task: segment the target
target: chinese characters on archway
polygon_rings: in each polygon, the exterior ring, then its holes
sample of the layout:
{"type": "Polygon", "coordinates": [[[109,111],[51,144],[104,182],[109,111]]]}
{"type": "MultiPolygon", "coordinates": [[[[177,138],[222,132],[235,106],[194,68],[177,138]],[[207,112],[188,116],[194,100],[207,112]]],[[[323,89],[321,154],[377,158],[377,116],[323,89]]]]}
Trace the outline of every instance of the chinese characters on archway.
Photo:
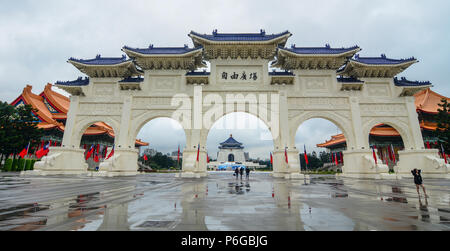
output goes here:
{"type": "Polygon", "coordinates": [[[244,71],[242,73],[238,73],[234,72],[233,73],[223,72],[222,75],[222,80],[230,80],[251,80],[256,81],[258,78],[257,72],[247,73],[244,71]]]}

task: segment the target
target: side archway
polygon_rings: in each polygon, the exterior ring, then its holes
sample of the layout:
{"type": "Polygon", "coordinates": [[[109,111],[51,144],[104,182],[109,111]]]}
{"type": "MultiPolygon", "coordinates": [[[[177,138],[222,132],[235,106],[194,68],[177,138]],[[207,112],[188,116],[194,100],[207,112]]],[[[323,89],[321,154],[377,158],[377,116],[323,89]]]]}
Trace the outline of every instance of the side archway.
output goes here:
{"type": "Polygon", "coordinates": [[[383,124],[390,126],[396,130],[400,135],[403,141],[406,150],[413,150],[414,146],[412,142],[412,136],[410,132],[408,124],[405,123],[397,119],[393,118],[375,118],[366,122],[363,127],[364,143],[364,145],[369,146],[369,136],[371,131],[376,125],[383,124]]]}
{"type": "Polygon", "coordinates": [[[73,140],[72,141],[74,145],[69,147],[73,147],[75,148],[79,146],[80,146],[83,135],[88,128],[98,123],[104,123],[111,127],[113,132],[115,136],[114,142],[117,142],[117,136],[119,135],[120,131],[120,127],[117,121],[114,120],[106,117],[102,118],[88,118],[82,119],[78,122],[76,124],[73,135],[72,136],[73,140]]]}
{"type": "Polygon", "coordinates": [[[295,146],[295,139],[298,128],[305,122],[310,119],[319,118],[327,120],[331,122],[337,126],[342,132],[347,140],[347,150],[352,150],[356,149],[356,141],[353,132],[351,123],[345,118],[332,112],[322,111],[310,111],[312,112],[307,112],[300,114],[302,115],[297,116],[290,120],[290,134],[289,134],[291,146],[295,146]]]}
{"type": "Polygon", "coordinates": [[[130,132],[128,136],[127,142],[129,142],[129,144],[133,144],[142,128],[148,123],[153,120],[161,118],[165,118],[170,119],[179,123],[183,129],[186,136],[187,137],[188,136],[187,131],[188,127],[186,129],[182,122],[176,120],[168,115],[169,112],[165,111],[150,111],[152,112],[147,112],[132,120],[130,132]]]}

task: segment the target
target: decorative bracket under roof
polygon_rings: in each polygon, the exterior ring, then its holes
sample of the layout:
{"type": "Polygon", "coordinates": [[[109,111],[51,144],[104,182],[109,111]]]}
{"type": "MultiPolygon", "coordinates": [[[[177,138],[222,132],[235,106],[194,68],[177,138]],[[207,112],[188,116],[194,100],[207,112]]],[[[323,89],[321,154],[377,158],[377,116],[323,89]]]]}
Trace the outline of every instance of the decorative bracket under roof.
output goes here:
{"type": "Polygon", "coordinates": [[[340,85],[341,88],[339,89],[342,91],[361,91],[364,85],[364,81],[360,81],[360,80],[353,78],[339,77],[337,78],[338,86],[340,85]]]}
{"type": "Polygon", "coordinates": [[[293,73],[285,71],[286,72],[278,72],[274,71],[269,73],[271,86],[272,85],[293,85],[295,81],[295,76],[293,73]]]}
{"type": "Polygon", "coordinates": [[[210,74],[209,72],[204,71],[202,72],[190,72],[186,74],[186,84],[197,85],[207,85],[209,84],[209,80],[210,74]]]}

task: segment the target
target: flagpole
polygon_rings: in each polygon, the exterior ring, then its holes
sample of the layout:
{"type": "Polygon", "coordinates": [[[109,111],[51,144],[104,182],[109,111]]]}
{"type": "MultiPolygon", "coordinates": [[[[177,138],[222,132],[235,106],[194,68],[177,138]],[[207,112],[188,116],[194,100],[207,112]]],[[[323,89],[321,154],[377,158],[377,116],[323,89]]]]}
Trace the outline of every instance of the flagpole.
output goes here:
{"type": "MultiPolygon", "coordinates": [[[[27,156],[29,151],[30,145],[30,140],[29,143],[27,147],[27,152],[25,156],[27,156]]],[[[26,161],[24,158],[24,166],[23,171],[25,171],[26,165],[26,161]]]]}

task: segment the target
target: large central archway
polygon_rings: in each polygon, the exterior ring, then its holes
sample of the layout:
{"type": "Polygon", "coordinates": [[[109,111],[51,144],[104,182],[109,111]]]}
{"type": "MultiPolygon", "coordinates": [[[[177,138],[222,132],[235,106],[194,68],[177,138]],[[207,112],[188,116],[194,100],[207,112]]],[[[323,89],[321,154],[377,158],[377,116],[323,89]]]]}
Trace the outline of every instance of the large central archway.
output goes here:
{"type": "Polygon", "coordinates": [[[241,112],[233,112],[225,115],[218,119],[209,130],[206,142],[208,155],[212,161],[208,166],[208,170],[217,170],[221,166],[233,163],[241,164],[247,166],[252,169],[259,170],[271,170],[270,155],[274,148],[274,143],[272,134],[266,123],[257,117],[249,113],[241,112]],[[224,142],[228,142],[231,140],[236,141],[242,144],[242,149],[239,147],[220,147],[224,142]]]}

